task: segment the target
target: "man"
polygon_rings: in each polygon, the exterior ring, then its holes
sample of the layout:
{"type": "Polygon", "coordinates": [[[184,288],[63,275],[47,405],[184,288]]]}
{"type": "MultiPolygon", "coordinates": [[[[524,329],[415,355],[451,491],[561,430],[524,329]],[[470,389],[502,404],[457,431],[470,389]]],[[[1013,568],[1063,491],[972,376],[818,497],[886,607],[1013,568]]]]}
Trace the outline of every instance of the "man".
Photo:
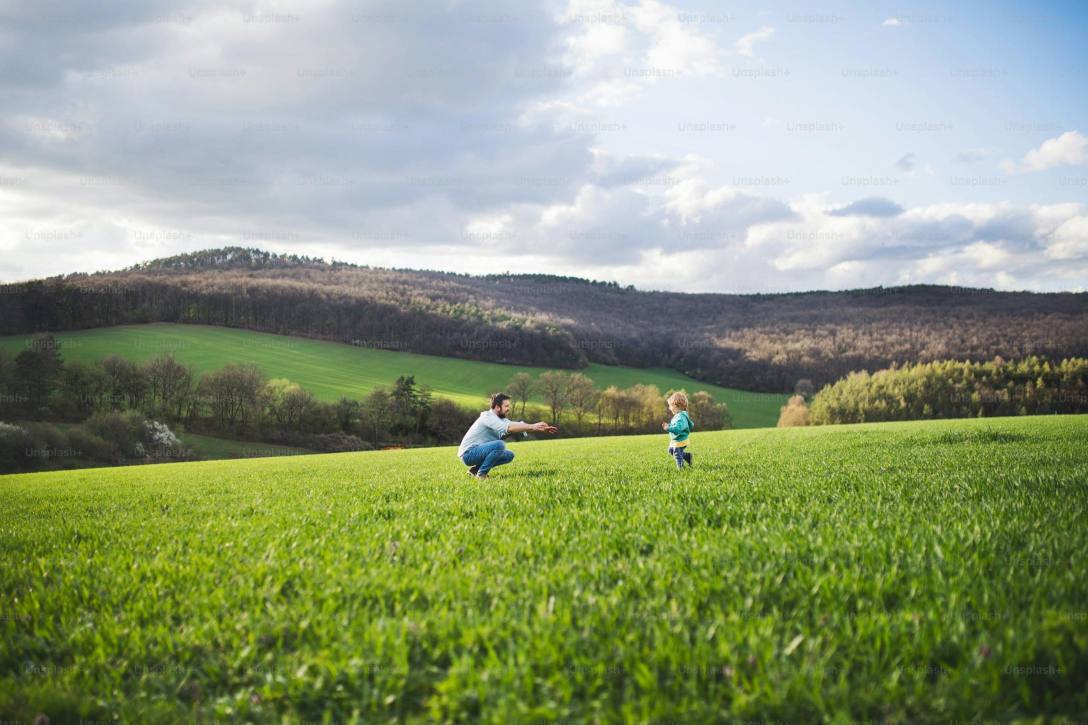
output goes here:
{"type": "Polygon", "coordinates": [[[491,396],[489,410],[481,412],[479,417],[469,428],[462,440],[457,454],[459,459],[468,467],[468,474],[480,479],[486,479],[490,470],[496,466],[510,463],[514,458],[514,453],[506,448],[502,438],[509,434],[531,432],[555,433],[557,428],[543,421],[531,424],[520,421],[509,421],[507,416],[511,408],[511,397],[501,392],[491,396]]]}

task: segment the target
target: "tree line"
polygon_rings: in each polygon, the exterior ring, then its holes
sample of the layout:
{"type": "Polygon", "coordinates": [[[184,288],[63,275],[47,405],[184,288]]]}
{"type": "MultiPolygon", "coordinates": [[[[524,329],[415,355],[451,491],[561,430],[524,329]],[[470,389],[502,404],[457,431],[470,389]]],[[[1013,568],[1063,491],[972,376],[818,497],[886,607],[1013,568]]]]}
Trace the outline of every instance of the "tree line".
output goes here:
{"type": "MultiPolygon", "coordinates": [[[[258,366],[231,364],[201,375],[166,352],[141,363],[114,355],[92,363],[63,360],[61,344],[49,333],[37,335],[13,358],[0,349],[0,419],[21,422],[0,428],[0,468],[15,470],[91,462],[112,464],[145,460],[184,460],[193,456],[179,442],[175,430],[304,448],[324,452],[365,450],[385,446],[443,445],[457,443],[478,414],[434,393],[428,386],[418,384],[407,374],[356,399],[344,396],[332,403],[321,401],[297,383],[284,378],[269,378],[258,366]],[[77,426],[62,430],[43,421],[77,426]]],[[[623,390],[612,385],[601,392],[585,374],[550,369],[536,377],[519,372],[508,385],[523,414],[559,421],[564,435],[590,435],[654,431],[661,418],[664,396],[656,386],[636,385],[623,390]],[[546,401],[544,406],[528,403],[534,395],[546,401]]],[[[704,430],[730,426],[728,409],[702,390],[691,396],[692,412],[704,430]]]]}
{"type": "Polygon", "coordinates": [[[983,363],[951,360],[895,366],[873,373],[855,372],[823,388],[808,400],[802,395],[795,395],[782,409],[779,426],[817,425],[924,419],[1083,413],[1088,411],[1088,358],[1070,358],[1054,361],[1037,355],[1016,361],[1006,361],[1000,358],[983,363]]]}
{"type": "MultiPolygon", "coordinates": [[[[505,392],[512,397],[512,412],[518,411],[523,419],[543,417],[559,424],[573,434],[614,434],[660,432],[660,421],[671,416],[665,404],[665,399],[673,390],[663,392],[655,385],[638,384],[625,388],[612,385],[602,390],[597,388],[589,377],[582,373],[557,370],[548,370],[534,377],[528,373],[518,373],[508,382],[505,392]],[[527,411],[528,402],[534,395],[543,400],[545,406],[527,411]]],[[[689,413],[700,430],[718,430],[732,427],[732,418],[726,403],[716,403],[709,392],[702,390],[689,395],[689,413]]]]}

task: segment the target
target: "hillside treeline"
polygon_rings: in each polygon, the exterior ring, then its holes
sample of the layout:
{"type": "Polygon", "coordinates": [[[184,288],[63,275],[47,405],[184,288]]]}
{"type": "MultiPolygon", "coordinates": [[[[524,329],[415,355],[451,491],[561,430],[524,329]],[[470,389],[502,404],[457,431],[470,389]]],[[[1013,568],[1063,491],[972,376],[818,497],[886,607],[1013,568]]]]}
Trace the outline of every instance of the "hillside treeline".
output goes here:
{"type": "MultiPolygon", "coordinates": [[[[45,421],[86,424],[88,458],[116,463],[138,457],[135,451],[148,450],[148,457],[177,457],[181,453],[163,448],[152,451],[141,429],[153,424],[165,426],[170,435],[179,430],[234,439],[268,442],[326,452],[368,449],[387,444],[416,445],[452,442],[476,417],[447,399],[434,397],[428,389],[416,384],[413,376],[402,376],[389,386],[376,389],[360,400],[342,398],[333,404],[321,401],[295,382],[282,378],[268,378],[257,366],[230,364],[202,376],[167,353],[139,363],[114,355],[91,364],[63,360],[60,343],[48,334],[36,337],[13,358],[0,350],[0,418],[9,421],[45,421]],[[105,446],[93,437],[105,438],[105,446]]],[[[30,426],[29,432],[45,428],[30,426]]]]}
{"type": "Polygon", "coordinates": [[[117,272],[67,276],[0,286],[0,334],[66,330],[155,321],[209,324],[337,341],[357,345],[464,358],[577,370],[590,362],[667,367],[718,385],[758,391],[787,392],[802,378],[824,386],[855,370],[877,371],[894,365],[952,359],[982,362],[998,356],[1013,360],[1035,355],[1056,359],[1088,356],[1088,294],[1007,292],[934,286],[917,286],[833,292],[744,295],[655,292],[574,278],[539,275],[469,275],[421,271],[381,269],[229,247],[162,259],[117,272]]]}
{"type": "MultiPolygon", "coordinates": [[[[434,395],[426,386],[417,385],[413,376],[400,376],[388,386],[376,388],[359,399],[344,397],[333,403],[322,402],[294,381],[267,377],[257,366],[230,364],[202,376],[167,353],[139,363],[114,355],[91,364],[63,361],[61,345],[51,334],[36,335],[14,358],[0,349],[0,420],[9,422],[0,425],[0,471],[191,459],[176,435],[182,431],[331,452],[363,450],[384,446],[456,444],[480,412],[434,395]]],[[[655,432],[664,416],[664,394],[654,385],[598,390],[586,375],[551,369],[535,377],[520,372],[509,383],[521,416],[558,422],[563,436],[655,432]],[[546,400],[546,407],[528,404],[533,396],[546,400]]],[[[701,390],[691,396],[693,414],[703,431],[730,426],[729,409],[701,390]]]]}
{"type": "Polygon", "coordinates": [[[803,415],[804,402],[795,397],[783,410],[781,425],[854,423],[942,418],[984,417],[1088,412],[1088,359],[1072,358],[1056,362],[1034,356],[1010,363],[999,359],[984,363],[944,361],[895,367],[874,373],[856,372],[820,390],[808,404],[807,418],[803,415]]]}

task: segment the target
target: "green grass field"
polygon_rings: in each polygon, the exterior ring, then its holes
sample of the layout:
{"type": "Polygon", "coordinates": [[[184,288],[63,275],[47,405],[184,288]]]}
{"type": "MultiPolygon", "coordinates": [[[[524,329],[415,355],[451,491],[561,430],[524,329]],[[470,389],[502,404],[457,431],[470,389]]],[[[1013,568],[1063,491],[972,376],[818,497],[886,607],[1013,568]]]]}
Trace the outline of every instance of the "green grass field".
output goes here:
{"type": "MultiPolygon", "coordinates": [[[[199,373],[215,370],[231,362],[257,364],[271,377],[285,377],[295,381],[324,401],[334,401],[342,396],[359,397],[380,385],[390,386],[399,375],[415,375],[417,383],[429,385],[439,394],[476,409],[486,407],[487,394],[503,388],[516,372],[540,373],[543,368],[507,365],[400,352],[212,326],[153,323],[57,333],[64,359],[89,362],[113,355],[144,361],[164,352],[173,352],[178,360],[192,365],[199,373]]],[[[788,396],[743,391],[707,384],[668,369],[641,369],[593,364],[583,371],[601,388],[614,384],[622,388],[638,383],[657,385],[663,393],[670,388],[685,388],[690,392],[707,389],[718,402],[728,403],[736,428],[773,427],[788,396]]],[[[26,347],[29,335],[0,337],[0,348],[14,355],[26,347]]]]}
{"type": "Polygon", "coordinates": [[[482,482],[466,477],[451,447],[0,476],[0,718],[30,722],[41,712],[53,723],[111,719],[131,722],[226,721],[288,722],[475,721],[880,721],[911,722],[1083,718],[1088,709],[1088,415],[696,433],[693,440],[696,468],[678,473],[666,455],[663,435],[514,443],[517,459],[482,482]]]}

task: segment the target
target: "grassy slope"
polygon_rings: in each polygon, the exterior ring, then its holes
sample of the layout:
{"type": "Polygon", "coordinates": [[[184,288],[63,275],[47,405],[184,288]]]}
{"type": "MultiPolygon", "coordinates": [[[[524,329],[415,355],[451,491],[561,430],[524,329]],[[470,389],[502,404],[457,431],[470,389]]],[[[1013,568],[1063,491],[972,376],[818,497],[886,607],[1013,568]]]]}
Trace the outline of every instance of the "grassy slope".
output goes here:
{"type": "Polygon", "coordinates": [[[698,468],[679,473],[670,466],[663,436],[516,443],[517,460],[484,483],[466,478],[449,448],[27,474],[0,478],[0,585],[7,615],[0,623],[0,716],[28,721],[43,711],[55,722],[115,717],[142,722],[210,718],[372,721],[394,718],[505,722],[541,719],[719,721],[723,719],[933,721],[1017,718],[1042,713],[1075,717],[1088,711],[1088,645],[1086,556],[1088,552],[1088,415],[905,423],[697,434],[693,442],[698,468]]]}
{"type": "MultiPolygon", "coordinates": [[[[211,371],[231,362],[252,362],[261,366],[270,377],[285,377],[297,382],[323,400],[335,400],[342,395],[359,396],[379,385],[389,385],[401,374],[414,374],[418,383],[431,385],[437,393],[469,406],[480,407],[488,394],[502,388],[516,372],[526,371],[536,375],[541,369],[383,350],[222,327],[155,323],[56,333],[66,360],[92,361],[114,354],[142,361],[165,351],[174,351],[177,359],[193,365],[199,372],[211,371]]],[[[709,390],[718,402],[728,403],[737,428],[774,426],[787,396],[734,390],[703,383],[668,369],[640,369],[592,364],[584,372],[601,388],[614,384],[623,387],[638,383],[655,384],[664,392],[671,387],[683,387],[690,391],[709,390]]],[[[0,347],[14,355],[25,346],[28,336],[0,337],[0,347]]]]}

